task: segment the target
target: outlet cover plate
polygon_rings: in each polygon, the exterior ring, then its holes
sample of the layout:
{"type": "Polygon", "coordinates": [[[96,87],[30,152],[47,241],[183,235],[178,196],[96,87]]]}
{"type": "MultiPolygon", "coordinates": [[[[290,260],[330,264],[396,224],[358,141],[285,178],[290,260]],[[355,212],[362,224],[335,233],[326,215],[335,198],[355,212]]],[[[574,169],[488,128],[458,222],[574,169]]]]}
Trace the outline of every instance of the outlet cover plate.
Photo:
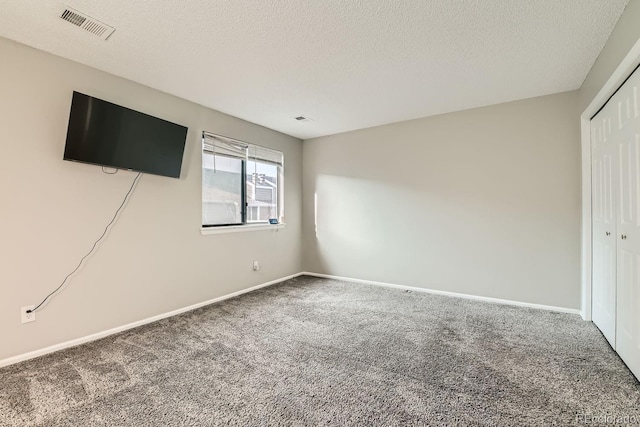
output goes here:
{"type": "Polygon", "coordinates": [[[27,323],[32,322],[36,320],[36,312],[28,313],[27,314],[27,310],[31,310],[35,308],[35,305],[31,305],[27,306],[21,307],[21,322],[23,323],[27,323]]]}

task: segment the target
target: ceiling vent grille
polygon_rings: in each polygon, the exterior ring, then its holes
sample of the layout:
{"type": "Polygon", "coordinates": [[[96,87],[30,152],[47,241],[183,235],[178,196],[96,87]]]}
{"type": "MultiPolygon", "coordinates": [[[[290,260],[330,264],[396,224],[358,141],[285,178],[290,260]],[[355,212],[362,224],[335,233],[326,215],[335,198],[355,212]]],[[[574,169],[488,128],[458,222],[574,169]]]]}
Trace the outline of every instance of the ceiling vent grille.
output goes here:
{"type": "Polygon", "coordinates": [[[65,8],[65,9],[60,16],[60,18],[74,25],[83,29],[104,40],[107,40],[108,38],[115,30],[114,28],[103,23],[82,13],[70,8],[65,8]]]}

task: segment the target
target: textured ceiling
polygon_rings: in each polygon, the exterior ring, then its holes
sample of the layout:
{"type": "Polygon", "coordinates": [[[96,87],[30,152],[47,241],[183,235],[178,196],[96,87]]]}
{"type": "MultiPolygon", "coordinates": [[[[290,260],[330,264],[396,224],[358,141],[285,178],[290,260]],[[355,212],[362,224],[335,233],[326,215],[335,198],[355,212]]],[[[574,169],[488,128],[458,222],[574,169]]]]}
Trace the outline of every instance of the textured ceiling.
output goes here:
{"type": "Polygon", "coordinates": [[[579,88],[629,0],[213,0],[68,0],[64,3],[42,0],[0,0],[0,36],[106,71],[302,139],[579,88]],[[66,4],[117,29],[106,42],[58,18],[66,4]],[[293,118],[302,114],[314,120],[300,123],[293,118]]]}

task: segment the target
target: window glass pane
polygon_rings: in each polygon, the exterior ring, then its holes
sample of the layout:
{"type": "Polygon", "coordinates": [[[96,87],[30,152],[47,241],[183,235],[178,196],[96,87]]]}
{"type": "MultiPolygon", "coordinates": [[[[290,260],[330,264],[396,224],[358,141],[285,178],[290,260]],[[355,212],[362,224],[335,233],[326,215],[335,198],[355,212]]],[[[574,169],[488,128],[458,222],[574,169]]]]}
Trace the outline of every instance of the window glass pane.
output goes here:
{"type": "Polygon", "coordinates": [[[278,196],[278,171],[279,167],[275,165],[252,160],[248,160],[246,173],[247,223],[266,222],[271,218],[278,218],[277,202],[278,196]]]}
{"type": "Polygon", "coordinates": [[[235,158],[230,158],[222,156],[203,153],[203,162],[202,209],[203,225],[242,224],[242,188],[243,184],[242,169],[242,160],[235,158]]]}

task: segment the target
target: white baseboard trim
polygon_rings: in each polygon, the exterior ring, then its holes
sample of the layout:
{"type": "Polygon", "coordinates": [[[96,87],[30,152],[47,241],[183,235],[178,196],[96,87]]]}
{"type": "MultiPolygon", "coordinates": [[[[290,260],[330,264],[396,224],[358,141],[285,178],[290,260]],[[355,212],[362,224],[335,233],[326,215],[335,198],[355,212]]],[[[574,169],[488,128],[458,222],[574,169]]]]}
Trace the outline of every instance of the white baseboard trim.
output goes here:
{"type": "Polygon", "coordinates": [[[420,292],[453,297],[501,304],[524,307],[549,311],[581,315],[580,309],[575,309],[522,302],[467,294],[423,288],[400,285],[345,277],[309,272],[304,272],[301,274],[315,277],[331,279],[372,285],[390,288],[420,292]]]}
{"type": "Polygon", "coordinates": [[[309,272],[302,272],[280,278],[245,289],[185,307],[114,328],[43,348],[19,355],[0,360],[0,368],[72,347],[93,341],[140,326],[171,317],[247,293],[287,280],[304,275],[371,285],[433,294],[481,301],[502,304],[580,315],[581,310],[515,301],[437,290],[366,280],[357,279],[339,276],[309,272]]]}
{"type": "Polygon", "coordinates": [[[134,322],[107,330],[99,332],[83,337],[50,346],[19,355],[0,360],[0,368],[58,351],[93,341],[140,326],[190,311],[260,289],[301,275],[304,273],[297,273],[292,275],[277,279],[235,292],[185,307],[134,322]]]}

